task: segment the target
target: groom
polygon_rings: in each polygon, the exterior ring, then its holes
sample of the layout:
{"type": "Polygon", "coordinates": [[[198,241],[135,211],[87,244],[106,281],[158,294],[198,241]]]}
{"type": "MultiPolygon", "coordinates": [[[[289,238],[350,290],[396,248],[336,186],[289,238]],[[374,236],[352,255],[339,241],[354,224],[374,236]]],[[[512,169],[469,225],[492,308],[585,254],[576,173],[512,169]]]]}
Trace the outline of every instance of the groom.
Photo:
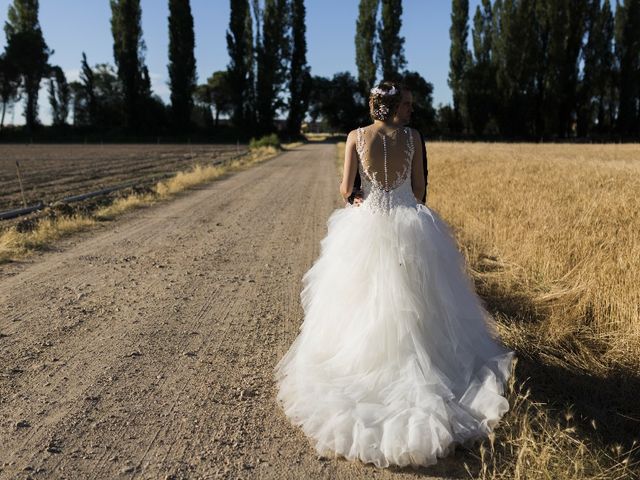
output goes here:
{"type": "MultiPolygon", "coordinates": [[[[356,205],[362,202],[361,178],[360,179],[359,168],[356,172],[356,176],[354,181],[353,192],[347,201],[356,205]]],[[[423,168],[425,179],[425,189],[422,200],[422,203],[426,205],[426,200],[428,180],[428,171],[427,167],[428,165],[426,148],[424,138],[421,132],[420,132],[421,141],[423,168]]],[[[405,111],[401,109],[396,113],[400,124],[407,125],[410,121],[412,109],[405,111]]],[[[402,95],[403,97],[401,101],[405,100],[404,96],[410,96],[412,101],[412,94],[410,90],[402,89],[402,95]]]]}

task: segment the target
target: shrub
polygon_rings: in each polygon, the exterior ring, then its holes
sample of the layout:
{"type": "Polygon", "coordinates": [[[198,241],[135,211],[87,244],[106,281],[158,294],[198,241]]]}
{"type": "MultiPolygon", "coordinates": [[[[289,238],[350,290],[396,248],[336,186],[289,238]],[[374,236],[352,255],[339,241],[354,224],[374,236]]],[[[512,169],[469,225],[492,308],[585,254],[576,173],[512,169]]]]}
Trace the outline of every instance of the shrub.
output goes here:
{"type": "Polygon", "coordinates": [[[272,133],[272,134],[264,136],[259,139],[252,138],[250,142],[250,149],[254,149],[264,147],[268,147],[270,146],[280,150],[281,146],[280,141],[276,133],[272,133]]]}

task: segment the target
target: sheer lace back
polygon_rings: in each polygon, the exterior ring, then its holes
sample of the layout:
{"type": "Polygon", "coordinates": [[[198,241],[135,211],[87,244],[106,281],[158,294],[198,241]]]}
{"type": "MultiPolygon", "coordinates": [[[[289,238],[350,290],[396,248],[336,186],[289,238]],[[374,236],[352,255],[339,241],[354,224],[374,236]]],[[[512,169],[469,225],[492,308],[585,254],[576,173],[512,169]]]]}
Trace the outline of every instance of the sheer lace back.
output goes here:
{"type": "Polygon", "coordinates": [[[357,129],[356,148],[359,160],[358,165],[362,182],[364,200],[362,205],[375,211],[388,212],[396,205],[415,206],[416,202],[411,187],[411,170],[414,151],[414,143],[411,129],[402,126],[388,135],[374,127],[359,128],[357,129]]]}

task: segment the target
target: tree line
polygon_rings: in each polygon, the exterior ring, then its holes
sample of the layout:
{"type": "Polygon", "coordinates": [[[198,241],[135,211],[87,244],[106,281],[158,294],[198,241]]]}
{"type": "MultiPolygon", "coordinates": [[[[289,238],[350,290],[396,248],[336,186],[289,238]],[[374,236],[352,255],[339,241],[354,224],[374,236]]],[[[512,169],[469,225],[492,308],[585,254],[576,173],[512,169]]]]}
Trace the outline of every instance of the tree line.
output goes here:
{"type": "Polygon", "coordinates": [[[257,0],[231,0],[229,26],[226,36],[227,45],[230,61],[226,71],[215,72],[210,85],[210,91],[217,111],[223,110],[230,114],[231,120],[236,127],[260,136],[275,131],[274,121],[279,110],[286,114],[284,133],[291,137],[298,136],[308,107],[311,87],[311,74],[306,58],[306,29],[305,22],[306,12],[304,0],[265,0],[263,5],[257,0]],[[216,100],[225,97],[226,105],[219,105],[216,100]]]}
{"type": "Polygon", "coordinates": [[[140,0],[110,0],[114,64],[90,64],[86,54],[82,53],[79,81],[68,82],[62,69],[48,62],[53,52],[47,45],[38,20],[39,0],[12,0],[5,25],[6,47],[0,55],[0,130],[4,125],[6,109],[24,99],[25,129],[30,132],[39,127],[38,98],[41,82],[45,80],[55,130],[116,131],[127,134],[152,133],[184,134],[196,130],[214,132],[230,128],[219,125],[221,116],[229,116],[232,131],[246,137],[276,132],[276,119],[282,116],[281,135],[297,136],[306,117],[338,132],[369,122],[367,101],[370,88],[381,79],[396,79],[408,85],[414,94],[413,126],[428,134],[467,135],[509,138],[636,137],[640,135],[640,0],[616,0],[615,15],[608,0],[484,0],[476,9],[469,32],[469,0],[452,0],[449,84],[453,94],[453,105],[433,107],[433,85],[415,71],[408,70],[402,34],[402,0],[359,0],[354,39],[357,73],[339,72],[330,77],[312,75],[306,57],[305,0],[231,0],[226,40],[229,60],[226,70],[213,72],[202,85],[197,83],[193,18],[189,0],[168,0],[170,105],[152,92],[150,76],[145,61],[146,47],[142,33],[140,0]]]}
{"type": "Polygon", "coordinates": [[[433,85],[415,71],[408,70],[404,49],[405,40],[401,33],[403,8],[401,0],[360,0],[354,38],[356,57],[357,77],[352,76],[349,72],[340,72],[329,78],[314,76],[309,115],[311,119],[324,118],[330,128],[340,131],[346,131],[370,122],[368,100],[370,89],[381,80],[395,80],[407,85],[413,93],[414,105],[414,112],[411,125],[426,133],[438,132],[438,119],[433,106],[433,85]]]}
{"type": "Polygon", "coordinates": [[[609,0],[483,0],[474,13],[471,30],[471,49],[468,48],[469,22],[469,0],[453,0],[450,33],[451,41],[449,82],[453,95],[453,107],[449,114],[449,131],[514,138],[557,139],[576,137],[606,139],[640,138],[640,0],[616,1],[615,15],[609,0]]]}
{"type": "Polygon", "coordinates": [[[300,123],[306,113],[312,122],[322,121],[325,128],[337,131],[347,131],[361,124],[370,122],[368,111],[368,94],[378,79],[393,79],[401,81],[412,88],[415,104],[413,125],[425,131],[433,131],[437,128],[436,114],[432,105],[433,85],[425,80],[419,73],[407,70],[404,52],[404,39],[400,34],[402,23],[402,0],[360,0],[355,36],[357,77],[348,72],[338,72],[330,78],[311,74],[306,59],[304,15],[296,15],[295,10],[304,11],[303,1],[292,1],[293,13],[287,26],[283,27],[279,20],[287,17],[281,13],[286,2],[282,0],[265,0],[264,12],[260,12],[258,1],[231,0],[231,15],[227,37],[228,50],[231,61],[226,72],[228,82],[230,103],[226,106],[234,124],[262,133],[272,131],[274,114],[279,109],[287,115],[287,131],[291,134],[299,131],[300,123]]]}
{"type": "Polygon", "coordinates": [[[45,81],[48,87],[53,127],[64,128],[71,122],[75,127],[89,127],[95,129],[120,129],[129,133],[154,130],[165,125],[182,131],[189,126],[196,80],[193,32],[193,20],[188,0],[169,0],[169,72],[171,91],[171,105],[167,109],[161,99],[152,93],[149,72],[145,62],[145,44],[142,36],[140,0],[110,0],[113,49],[115,67],[106,63],[90,66],[86,54],[82,53],[79,81],[68,82],[64,72],[59,66],[49,64],[49,59],[54,52],[46,44],[39,21],[39,0],[14,0],[9,7],[5,26],[6,46],[0,57],[0,98],[2,105],[0,128],[4,127],[5,114],[8,107],[24,98],[25,129],[30,132],[39,127],[38,100],[41,82],[45,81]]]}
{"type": "Polygon", "coordinates": [[[425,128],[433,127],[435,115],[432,105],[433,86],[416,73],[404,70],[406,63],[403,50],[404,39],[400,36],[402,0],[361,0],[356,27],[358,78],[347,72],[340,72],[329,78],[312,75],[306,57],[305,0],[230,0],[230,14],[226,40],[230,61],[225,70],[215,72],[201,84],[197,84],[193,22],[189,0],[169,0],[169,84],[172,99],[167,107],[152,91],[149,72],[145,62],[146,48],[142,33],[140,0],[110,0],[114,63],[90,64],[86,54],[82,53],[79,80],[68,82],[62,69],[48,62],[53,52],[46,44],[38,18],[39,0],[14,0],[10,6],[5,27],[7,45],[0,57],[0,90],[2,105],[0,128],[4,125],[4,113],[8,106],[24,98],[26,130],[30,132],[39,127],[38,110],[39,87],[42,81],[47,82],[53,127],[83,129],[103,132],[115,129],[130,134],[164,131],[183,134],[196,128],[217,129],[221,115],[228,116],[235,130],[253,136],[274,132],[276,117],[284,115],[283,136],[297,137],[308,114],[313,121],[323,120],[325,127],[340,131],[368,120],[367,102],[368,92],[379,74],[385,78],[402,78],[415,89],[418,123],[425,128]]]}

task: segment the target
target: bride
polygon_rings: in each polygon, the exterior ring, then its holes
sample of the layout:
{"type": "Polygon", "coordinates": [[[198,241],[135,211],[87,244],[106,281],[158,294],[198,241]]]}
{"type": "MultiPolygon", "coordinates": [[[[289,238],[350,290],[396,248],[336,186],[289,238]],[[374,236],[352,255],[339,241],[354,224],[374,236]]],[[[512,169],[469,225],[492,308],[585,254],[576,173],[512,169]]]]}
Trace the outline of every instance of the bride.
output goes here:
{"type": "Polygon", "coordinates": [[[425,187],[418,131],[402,126],[411,111],[411,93],[394,82],[384,81],[371,91],[369,103],[373,123],[348,133],[340,194],[346,199],[350,195],[357,169],[362,179],[363,200],[334,211],[329,218],[319,257],[302,278],[301,301],[305,316],[297,338],[275,368],[279,402],[287,416],[312,439],[319,455],[343,457],[381,466],[428,466],[452,451],[456,444],[466,444],[487,436],[510,406],[502,393],[510,375],[514,353],[503,347],[497,338],[493,321],[482,305],[465,270],[465,264],[447,225],[435,212],[421,203],[425,187]]]}

